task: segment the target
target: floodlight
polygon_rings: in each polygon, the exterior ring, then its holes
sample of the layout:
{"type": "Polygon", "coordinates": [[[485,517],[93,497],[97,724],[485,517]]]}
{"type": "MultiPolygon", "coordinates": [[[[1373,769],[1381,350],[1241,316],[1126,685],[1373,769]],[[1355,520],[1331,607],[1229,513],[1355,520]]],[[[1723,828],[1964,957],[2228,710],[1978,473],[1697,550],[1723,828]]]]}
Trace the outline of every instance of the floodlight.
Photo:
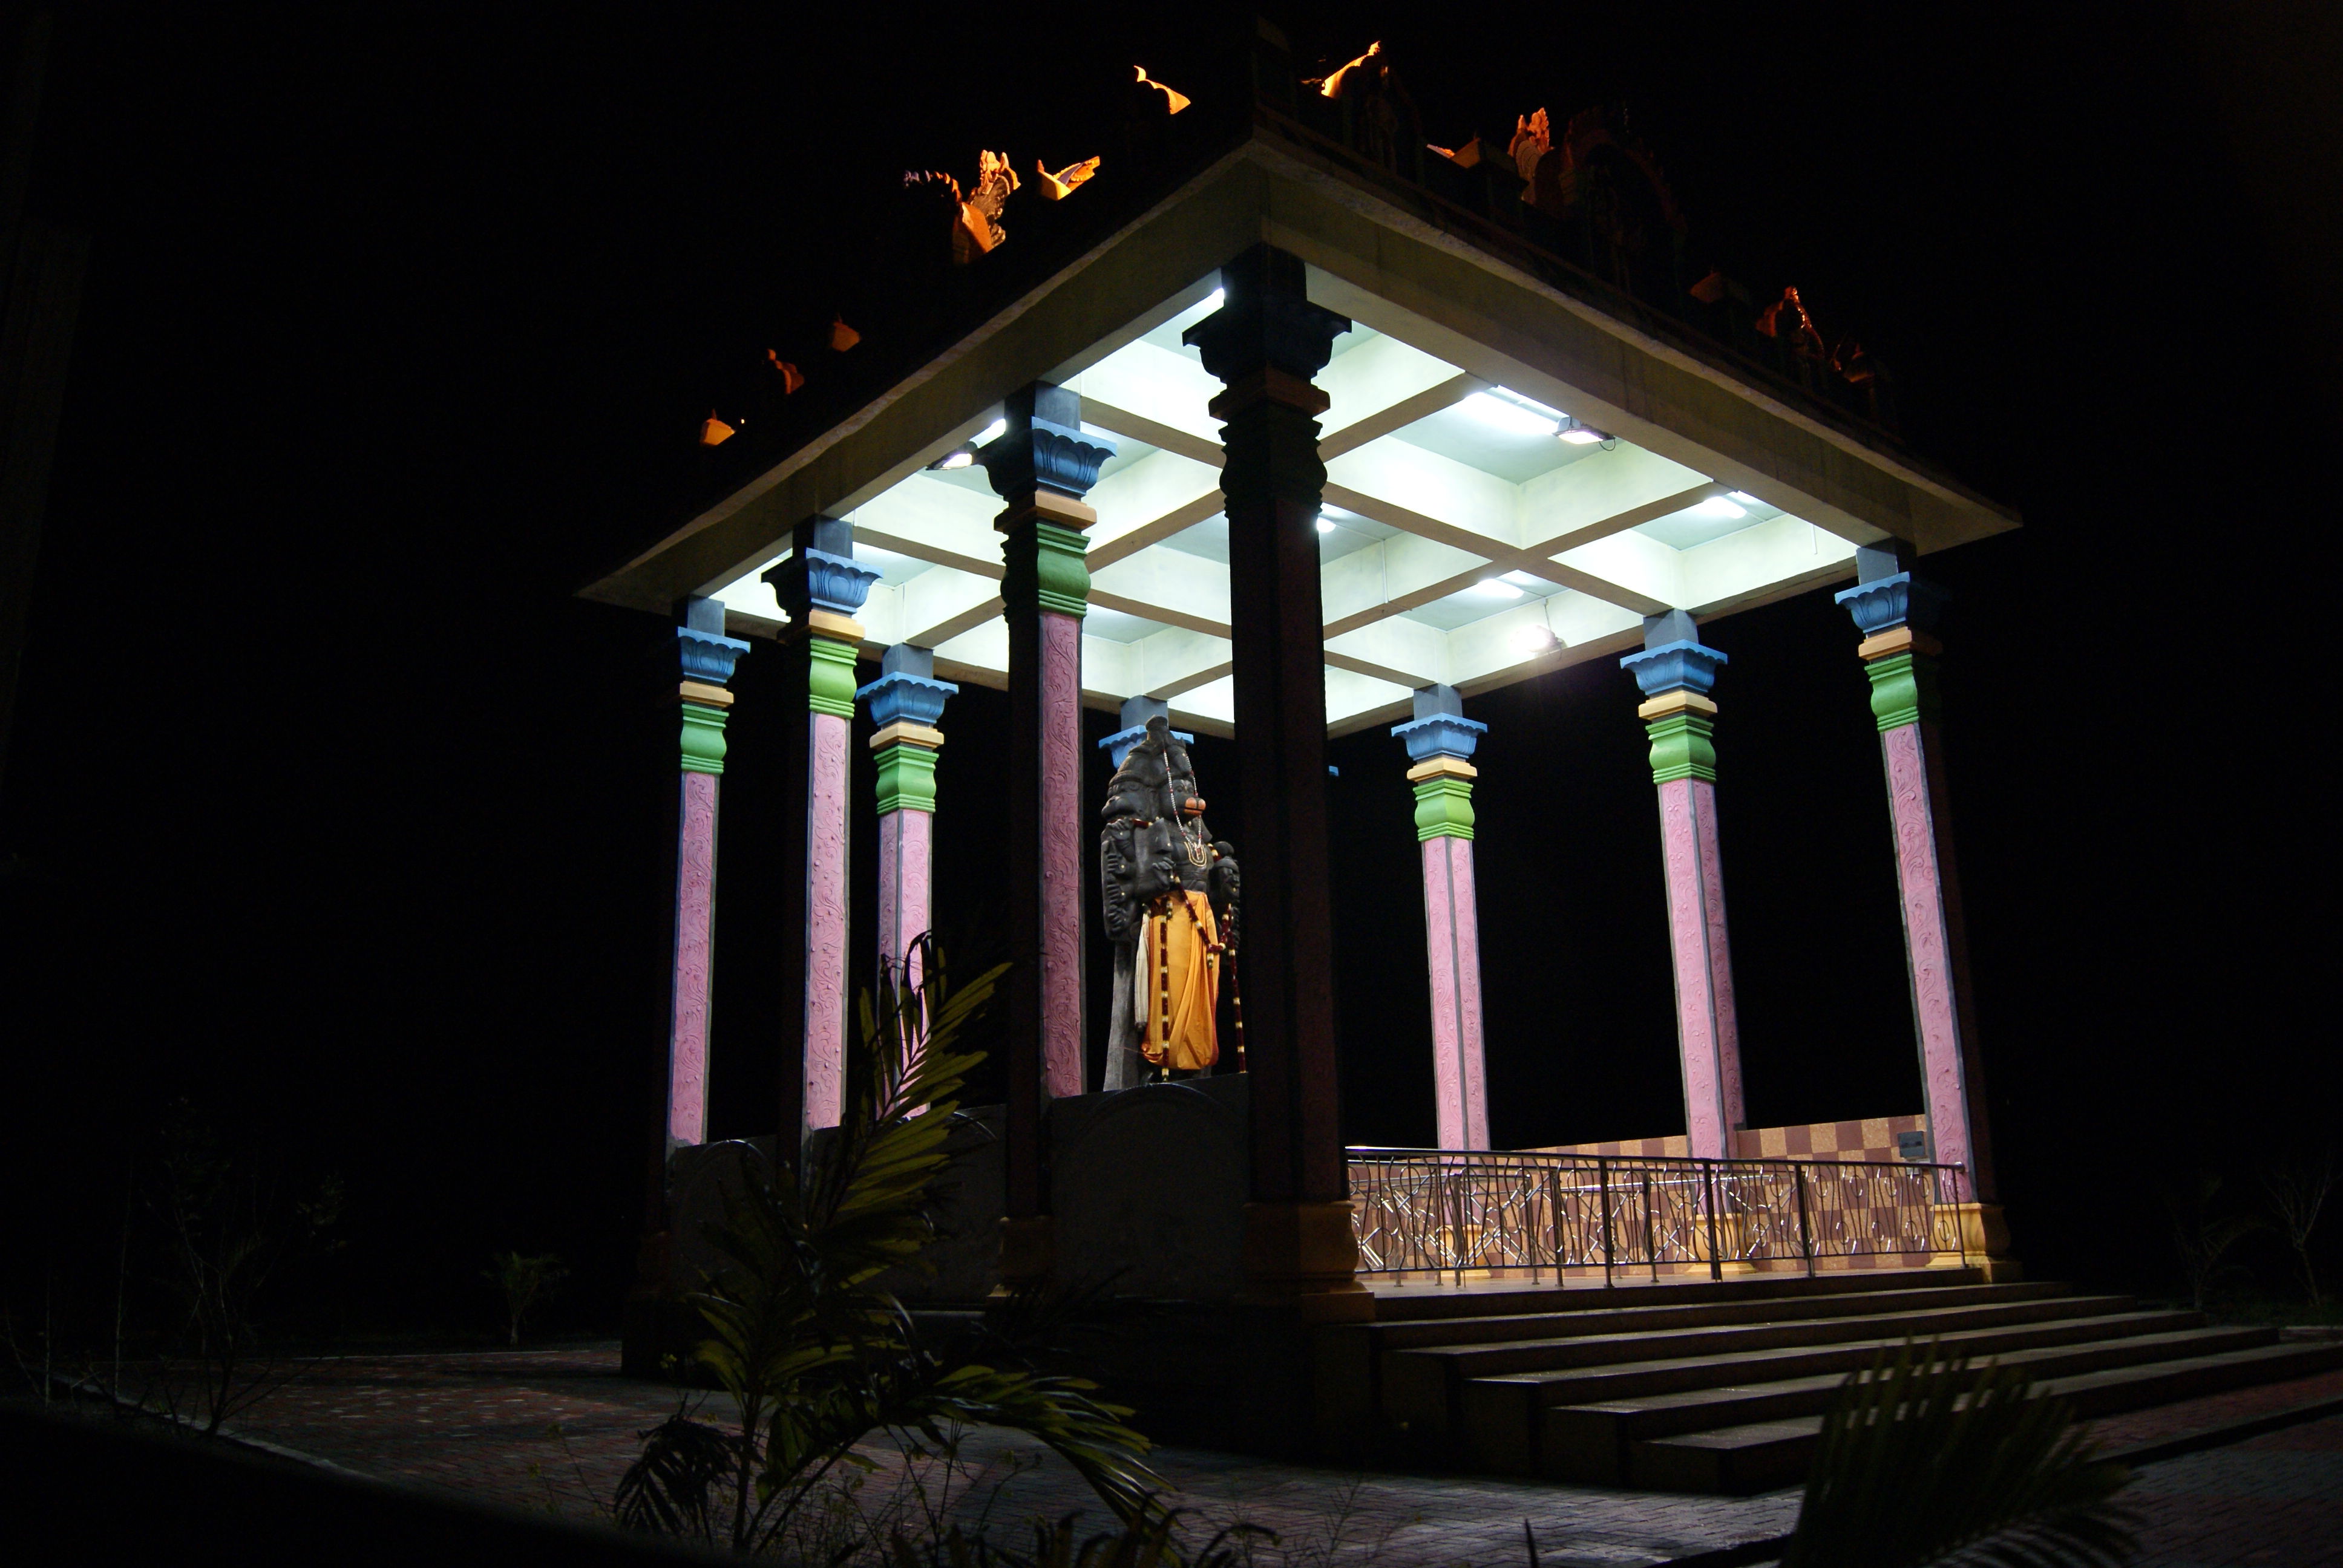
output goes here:
{"type": "Polygon", "coordinates": [[[1327,518],[1322,516],[1316,519],[1315,525],[1316,530],[1320,535],[1328,535],[1333,532],[1337,525],[1327,518]]]}
{"type": "Polygon", "coordinates": [[[1745,508],[1725,496],[1712,496],[1689,508],[1692,515],[1707,518],[1726,519],[1738,518],[1746,516],[1745,508]]]}
{"type": "Polygon", "coordinates": [[[1586,425],[1574,417],[1565,419],[1556,433],[1562,441],[1575,445],[1590,445],[1602,443],[1613,439],[1608,434],[1586,425]]]}
{"type": "Polygon", "coordinates": [[[1478,392],[1466,397],[1458,407],[1492,428],[1512,435],[1546,437],[1556,433],[1556,421],[1517,403],[1497,397],[1489,392],[1478,392]]]}
{"type": "Polygon", "coordinates": [[[996,439],[1006,433],[1008,427],[1006,418],[997,418],[985,427],[973,440],[972,445],[980,447],[996,439]]]}
{"type": "Polygon", "coordinates": [[[953,450],[930,466],[932,470],[951,470],[964,468],[972,465],[974,461],[974,454],[968,447],[964,447],[953,450]]]}

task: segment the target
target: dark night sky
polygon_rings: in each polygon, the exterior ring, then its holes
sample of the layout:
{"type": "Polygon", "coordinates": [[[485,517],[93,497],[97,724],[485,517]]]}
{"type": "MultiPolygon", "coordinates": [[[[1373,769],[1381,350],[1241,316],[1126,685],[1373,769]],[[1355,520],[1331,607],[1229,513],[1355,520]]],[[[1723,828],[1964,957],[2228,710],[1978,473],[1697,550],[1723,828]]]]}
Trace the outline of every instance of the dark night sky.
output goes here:
{"type": "MultiPolygon", "coordinates": [[[[482,1310],[474,1277],[492,1247],[555,1247],[581,1265],[576,1321],[610,1321],[630,1248],[648,1064],[659,1047],[673,714],[656,706],[658,622],[571,596],[670,518],[694,470],[689,432],[722,379],[821,287],[826,266],[901,169],[971,164],[977,146],[1081,156],[1063,84],[1194,46],[1173,12],[1044,28],[978,7],[921,25],[874,6],[812,24],[797,6],[262,11],[94,4],[61,21],[34,206],[96,232],[0,820],[7,938],[0,1021],[17,1102],[12,1187],[40,1241],[6,1249],[15,1272],[112,1205],[160,1106],[189,1095],[234,1136],[347,1176],[357,1207],[333,1299],[350,1322],[482,1310]]],[[[1728,267],[1760,288],[1789,281],[1892,365],[1915,443],[2027,518],[2026,531],[1929,560],[1957,595],[1946,670],[1953,787],[2006,1196],[2024,1254],[2044,1273],[2156,1282],[2160,1220],[2129,1188],[2203,1162],[2242,1172],[2286,1140],[2333,1137],[2332,919],[2315,890],[2335,872],[2318,601],[2332,567],[2334,262],[2336,128],[2306,107],[2320,74],[2277,7],[2245,7],[2218,30],[2160,7],[1542,8],[1287,7],[1298,53],[1348,55],[1383,37],[1439,141],[1619,98],[1728,267]]],[[[1876,758],[1848,623],[1822,591],[1719,622],[1723,826],[1753,1120],[1765,1124],[1918,1108],[1876,758]]],[[[1480,846],[1497,1141],[1638,1136],[1680,1127],[1654,811],[1630,682],[1600,662],[1485,697],[1480,846]]],[[[1417,1141],[1430,1133],[1419,894],[1397,744],[1376,732],[1336,744],[1333,789],[1345,1111],[1354,1141],[1417,1141]]],[[[768,1130],[769,995],[759,960],[785,932],[756,878],[774,849],[758,709],[777,659],[745,661],[724,831],[717,1131],[768,1130]]],[[[945,719],[942,926],[980,929],[999,842],[998,696],[968,690],[945,719]]],[[[1233,798],[1229,749],[1209,744],[1199,765],[1233,798]]]]}

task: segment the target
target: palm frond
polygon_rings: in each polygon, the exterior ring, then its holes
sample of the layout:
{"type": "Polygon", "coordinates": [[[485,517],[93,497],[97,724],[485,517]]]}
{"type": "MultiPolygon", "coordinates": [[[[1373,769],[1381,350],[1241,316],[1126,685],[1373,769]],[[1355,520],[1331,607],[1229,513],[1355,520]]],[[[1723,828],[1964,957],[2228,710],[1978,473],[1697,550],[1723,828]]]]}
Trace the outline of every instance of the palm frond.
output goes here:
{"type": "Polygon", "coordinates": [[[1991,1364],[1974,1370],[1966,1361],[1908,1342],[1850,1381],[1825,1418],[1797,1526],[1781,1568],[1915,1568],[1955,1559],[1995,1568],[2117,1568],[2135,1548],[2129,1515],[2111,1500],[2130,1478],[2122,1466],[2098,1458],[2066,1402],[2037,1392],[2020,1370],[1991,1364]]]}
{"type": "Polygon", "coordinates": [[[732,1435],[697,1419],[687,1405],[643,1436],[645,1446],[618,1483],[615,1497],[617,1515],[622,1526],[640,1532],[711,1540],[717,1492],[734,1470],[738,1452],[732,1435]]]}

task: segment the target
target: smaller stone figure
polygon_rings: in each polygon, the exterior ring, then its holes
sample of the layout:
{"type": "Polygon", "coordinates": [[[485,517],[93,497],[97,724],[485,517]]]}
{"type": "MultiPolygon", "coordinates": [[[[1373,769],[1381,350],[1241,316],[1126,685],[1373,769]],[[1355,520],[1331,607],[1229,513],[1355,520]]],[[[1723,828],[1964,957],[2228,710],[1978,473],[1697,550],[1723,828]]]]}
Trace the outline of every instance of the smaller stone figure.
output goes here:
{"type": "Polygon", "coordinates": [[[1104,1087],[1112,1091],[1147,1081],[1210,1070],[1220,1058],[1216,1017],[1222,965],[1234,958],[1241,879],[1231,845],[1212,839],[1202,815],[1205,808],[1186,749],[1158,711],[1126,754],[1109,787],[1101,840],[1106,934],[1115,947],[1114,993],[1104,1087]]]}

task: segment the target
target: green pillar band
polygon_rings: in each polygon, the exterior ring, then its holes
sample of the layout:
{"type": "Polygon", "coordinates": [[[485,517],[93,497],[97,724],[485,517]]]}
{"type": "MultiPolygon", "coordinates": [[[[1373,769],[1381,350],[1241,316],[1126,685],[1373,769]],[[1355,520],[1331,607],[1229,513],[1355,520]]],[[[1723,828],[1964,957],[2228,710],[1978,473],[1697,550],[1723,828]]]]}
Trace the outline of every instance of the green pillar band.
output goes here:
{"type": "Polygon", "coordinates": [[[832,715],[851,719],[855,712],[855,695],[858,685],[855,674],[856,649],[852,646],[819,636],[809,637],[810,661],[809,686],[809,708],[811,712],[832,715]]]}
{"type": "Polygon", "coordinates": [[[1472,783],[1464,778],[1443,775],[1416,780],[1413,785],[1416,805],[1414,818],[1420,842],[1436,837],[1473,839],[1475,816],[1472,803],[1472,783]]]}
{"type": "Polygon", "coordinates": [[[688,702],[680,703],[680,769],[721,775],[727,749],[725,734],[726,709],[688,702]]]}
{"type": "Polygon", "coordinates": [[[894,741],[877,749],[877,812],[882,816],[906,809],[934,812],[936,801],[934,777],[936,752],[932,748],[906,741],[894,741]]]}
{"type": "Polygon", "coordinates": [[[1883,732],[1936,718],[1936,674],[1933,658],[1907,651],[1868,661],[1865,668],[1871,684],[1870,701],[1879,731],[1883,732]]]}
{"type": "Polygon", "coordinates": [[[1707,715],[1684,710],[1648,721],[1645,728],[1651,743],[1650,760],[1655,785],[1684,779],[1715,781],[1715,754],[1711,739],[1715,719],[1707,715]]]}
{"type": "Polygon", "coordinates": [[[1090,578],[1086,564],[1087,537],[1080,531],[1037,521],[1014,529],[1003,542],[1004,575],[1001,592],[1007,608],[1013,612],[1046,610],[1080,618],[1086,614],[1090,578]]]}

